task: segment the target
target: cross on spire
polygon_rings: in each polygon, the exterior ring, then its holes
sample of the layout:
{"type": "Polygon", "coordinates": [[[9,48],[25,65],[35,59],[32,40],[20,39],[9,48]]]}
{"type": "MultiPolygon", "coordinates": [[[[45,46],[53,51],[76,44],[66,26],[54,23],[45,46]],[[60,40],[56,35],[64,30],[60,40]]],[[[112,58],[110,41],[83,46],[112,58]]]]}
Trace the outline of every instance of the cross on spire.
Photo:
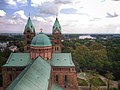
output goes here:
{"type": "Polygon", "coordinates": [[[56,13],[56,17],[58,17],[58,13],[56,13]]]}
{"type": "Polygon", "coordinates": [[[42,32],[43,29],[41,27],[40,31],[42,32]]]}

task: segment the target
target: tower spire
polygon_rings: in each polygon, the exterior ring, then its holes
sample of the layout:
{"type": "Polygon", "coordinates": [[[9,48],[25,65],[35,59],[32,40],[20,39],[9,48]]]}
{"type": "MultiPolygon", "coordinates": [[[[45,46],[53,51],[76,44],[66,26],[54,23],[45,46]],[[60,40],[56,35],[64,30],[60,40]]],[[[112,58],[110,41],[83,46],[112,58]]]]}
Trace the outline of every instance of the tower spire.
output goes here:
{"type": "Polygon", "coordinates": [[[58,20],[57,16],[56,15],[56,19],[53,26],[52,33],[52,42],[53,48],[53,52],[59,52],[57,53],[61,52],[62,42],[61,41],[62,37],[61,32],[61,27],[58,20]]]}
{"type": "Polygon", "coordinates": [[[52,32],[53,32],[57,29],[60,33],[61,31],[61,27],[58,20],[58,19],[56,15],[56,19],[53,26],[52,32]]]}

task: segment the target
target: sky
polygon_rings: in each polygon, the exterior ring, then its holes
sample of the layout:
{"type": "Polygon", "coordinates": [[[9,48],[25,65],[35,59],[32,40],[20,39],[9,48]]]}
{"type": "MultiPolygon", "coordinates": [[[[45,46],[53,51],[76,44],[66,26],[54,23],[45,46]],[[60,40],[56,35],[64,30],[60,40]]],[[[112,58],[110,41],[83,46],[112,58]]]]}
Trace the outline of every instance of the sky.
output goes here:
{"type": "Polygon", "coordinates": [[[29,12],[33,24],[35,28],[36,32],[40,32],[41,27],[45,33],[51,33],[52,31],[52,27],[56,18],[57,17],[59,21],[62,28],[62,33],[69,33],[73,34],[77,33],[82,34],[120,34],[120,0],[0,0],[0,33],[23,33],[23,32],[29,16],[29,12]]]}

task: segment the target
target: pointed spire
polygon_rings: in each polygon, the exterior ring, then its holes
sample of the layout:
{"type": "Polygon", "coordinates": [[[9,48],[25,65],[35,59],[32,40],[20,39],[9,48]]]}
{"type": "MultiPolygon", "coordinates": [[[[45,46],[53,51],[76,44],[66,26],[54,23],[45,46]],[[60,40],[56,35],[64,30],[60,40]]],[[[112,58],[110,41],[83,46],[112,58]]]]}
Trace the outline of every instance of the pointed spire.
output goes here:
{"type": "Polygon", "coordinates": [[[57,29],[61,32],[61,27],[58,20],[57,16],[56,15],[56,19],[53,26],[52,32],[57,29]]]}
{"type": "Polygon", "coordinates": [[[28,28],[33,32],[35,33],[35,29],[33,25],[30,17],[30,13],[29,12],[29,17],[27,23],[25,27],[25,30],[24,31],[28,29],[28,28]]]}

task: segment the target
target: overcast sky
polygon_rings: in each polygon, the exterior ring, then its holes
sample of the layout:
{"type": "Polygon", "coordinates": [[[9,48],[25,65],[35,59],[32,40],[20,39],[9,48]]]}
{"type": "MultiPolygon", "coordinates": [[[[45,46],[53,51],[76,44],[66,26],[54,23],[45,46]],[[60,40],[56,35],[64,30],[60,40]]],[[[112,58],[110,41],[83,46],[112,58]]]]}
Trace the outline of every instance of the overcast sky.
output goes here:
{"type": "Polygon", "coordinates": [[[120,0],[0,0],[0,33],[22,33],[24,30],[25,25],[27,22],[27,20],[30,12],[30,16],[33,23],[35,27],[36,31],[36,32],[40,32],[41,27],[45,33],[51,33],[52,29],[56,16],[57,14],[57,16],[62,28],[62,33],[105,33],[120,34],[120,0]]]}

